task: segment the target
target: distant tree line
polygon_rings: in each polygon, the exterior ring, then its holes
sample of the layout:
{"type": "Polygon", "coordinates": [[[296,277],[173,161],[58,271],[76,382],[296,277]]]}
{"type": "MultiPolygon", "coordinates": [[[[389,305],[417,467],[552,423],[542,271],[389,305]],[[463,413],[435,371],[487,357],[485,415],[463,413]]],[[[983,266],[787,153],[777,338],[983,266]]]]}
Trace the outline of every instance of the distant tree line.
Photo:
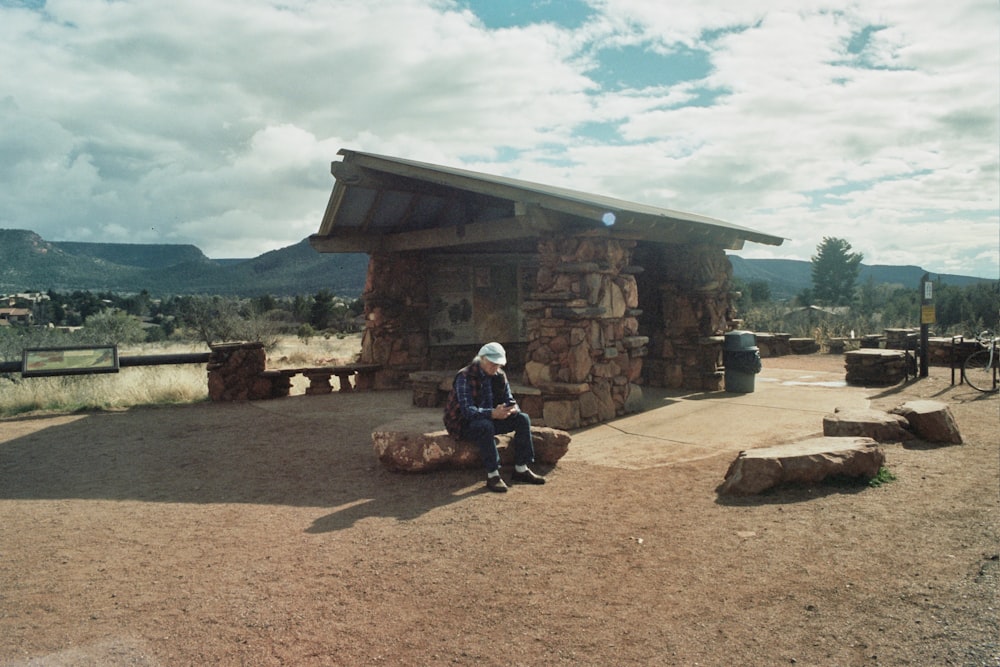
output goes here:
{"type": "Polygon", "coordinates": [[[42,300],[15,302],[16,307],[31,308],[34,321],[31,326],[18,325],[0,328],[0,359],[9,360],[18,358],[22,348],[80,344],[132,344],[173,340],[188,341],[199,340],[209,344],[224,341],[241,340],[261,342],[271,346],[283,335],[296,335],[306,341],[313,336],[358,331],[357,319],[364,309],[360,299],[347,300],[322,289],[312,296],[276,297],[267,295],[249,298],[210,296],[176,296],[165,299],[154,299],[145,291],[127,295],[105,292],[76,291],[62,294],[51,289],[42,300]]]}
{"type": "MultiPolygon", "coordinates": [[[[826,237],[817,248],[817,254],[812,257],[812,288],[801,291],[791,303],[774,303],[767,282],[735,280],[740,295],[735,304],[746,327],[758,331],[782,331],[801,336],[815,336],[819,328],[825,336],[845,337],[853,330],[858,336],[864,333],[879,333],[886,328],[914,328],[919,326],[921,299],[918,285],[905,286],[874,283],[871,279],[858,287],[857,278],[863,255],[851,252],[851,245],[843,239],[826,237]],[[788,315],[809,306],[820,306],[812,318],[795,318],[788,315]]],[[[962,287],[947,285],[935,280],[933,292],[936,321],[930,328],[938,335],[969,334],[985,330],[996,331],[1000,322],[1000,282],[985,282],[962,287]]]]}

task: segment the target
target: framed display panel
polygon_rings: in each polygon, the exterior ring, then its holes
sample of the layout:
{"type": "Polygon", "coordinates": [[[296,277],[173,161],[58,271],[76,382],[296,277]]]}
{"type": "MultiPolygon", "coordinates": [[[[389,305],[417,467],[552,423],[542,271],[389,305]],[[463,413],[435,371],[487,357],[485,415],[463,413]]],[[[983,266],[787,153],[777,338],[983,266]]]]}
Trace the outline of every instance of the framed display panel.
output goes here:
{"type": "Polygon", "coordinates": [[[84,346],[23,349],[22,364],[22,377],[30,377],[106,373],[115,373],[119,371],[119,358],[116,344],[102,346],[84,346]]]}
{"type": "Polygon", "coordinates": [[[527,259],[516,256],[484,256],[480,255],[463,264],[456,264],[454,256],[431,262],[428,280],[430,302],[429,325],[430,344],[434,346],[478,344],[485,341],[524,342],[528,338],[521,304],[533,288],[537,269],[531,265],[527,259]]]}

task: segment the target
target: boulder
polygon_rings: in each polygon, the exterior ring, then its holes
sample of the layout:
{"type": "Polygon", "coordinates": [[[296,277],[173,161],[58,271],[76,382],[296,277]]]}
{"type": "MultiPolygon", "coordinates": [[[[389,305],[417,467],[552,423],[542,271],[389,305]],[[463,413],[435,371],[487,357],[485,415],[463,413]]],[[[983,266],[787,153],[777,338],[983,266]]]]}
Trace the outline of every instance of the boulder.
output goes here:
{"type": "MultiPolygon", "coordinates": [[[[440,469],[461,469],[476,468],[482,465],[479,451],[475,444],[452,437],[441,426],[441,415],[437,410],[431,415],[409,415],[378,427],[372,433],[373,448],[380,462],[388,469],[401,472],[427,472],[440,469]]],[[[531,426],[536,462],[553,465],[567,453],[571,436],[565,431],[552,428],[531,426]]],[[[509,465],[513,463],[514,450],[510,443],[513,434],[497,435],[498,447],[502,464],[509,465]]]]}
{"type": "Polygon", "coordinates": [[[905,418],[916,435],[922,439],[932,443],[961,444],[963,440],[953,416],[947,405],[937,401],[925,400],[909,401],[896,408],[892,412],[905,418]]]}
{"type": "Polygon", "coordinates": [[[899,442],[913,438],[913,434],[908,429],[909,423],[903,416],[872,409],[850,409],[836,408],[834,413],[823,417],[823,435],[830,437],[842,437],[863,436],[871,438],[880,443],[899,442]]]}
{"type": "Polygon", "coordinates": [[[753,495],[782,483],[797,483],[812,484],[832,476],[865,478],[870,479],[875,477],[885,460],[884,455],[875,440],[867,437],[825,437],[806,440],[786,445],[742,451],[729,467],[722,485],[716,490],[722,495],[753,495]]]}

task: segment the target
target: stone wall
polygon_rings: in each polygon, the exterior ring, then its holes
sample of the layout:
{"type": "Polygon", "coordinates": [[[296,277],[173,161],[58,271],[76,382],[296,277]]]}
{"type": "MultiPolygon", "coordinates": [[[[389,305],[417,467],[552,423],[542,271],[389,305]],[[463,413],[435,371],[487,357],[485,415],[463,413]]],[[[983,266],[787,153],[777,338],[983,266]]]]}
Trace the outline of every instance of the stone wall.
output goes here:
{"type": "Polygon", "coordinates": [[[378,364],[384,368],[375,375],[375,388],[380,389],[401,387],[406,383],[409,372],[423,368],[429,353],[427,273],[423,259],[417,254],[375,254],[370,257],[365,287],[362,297],[365,305],[364,314],[366,325],[363,333],[360,362],[364,364],[378,364]]]}
{"type": "MultiPolygon", "coordinates": [[[[522,303],[528,343],[509,343],[511,380],[540,390],[544,424],[553,428],[571,429],[612,419],[636,408],[641,400],[641,384],[711,391],[722,390],[724,375],[722,363],[723,334],[732,328],[731,266],[722,249],[707,244],[667,245],[586,236],[542,238],[537,245],[538,268],[533,290],[522,303]]],[[[375,388],[405,387],[413,370],[456,370],[475,356],[474,346],[430,347],[427,265],[419,253],[371,256],[364,295],[366,326],[363,336],[360,363],[381,365],[375,388]]]]}
{"type": "Polygon", "coordinates": [[[523,305],[526,315],[528,338],[524,376],[525,383],[541,390],[545,425],[557,428],[574,428],[611,419],[626,412],[641,394],[638,387],[648,339],[638,335],[638,289],[631,260],[635,242],[592,238],[552,238],[539,241],[539,266],[535,291],[523,305]]]}
{"type": "Polygon", "coordinates": [[[732,268],[722,248],[704,244],[678,245],[649,245],[640,246],[636,260],[645,269],[640,276],[644,333],[648,332],[650,343],[645,376],[648,385],[711,391],[721,391],[723,383],[722,356],[723,334],[733,327],[732,296],[732,268]]]}
{"type": "Polygon", "coordinates": [[[208,375],[208,388],[210,399],[215,402],[253,400],[271,398],[274,390],[272,381],[263,376],[266,364],[266,354],[262,343],[225,343],[211,346],[211,354],[207,365],[208,375]]]}

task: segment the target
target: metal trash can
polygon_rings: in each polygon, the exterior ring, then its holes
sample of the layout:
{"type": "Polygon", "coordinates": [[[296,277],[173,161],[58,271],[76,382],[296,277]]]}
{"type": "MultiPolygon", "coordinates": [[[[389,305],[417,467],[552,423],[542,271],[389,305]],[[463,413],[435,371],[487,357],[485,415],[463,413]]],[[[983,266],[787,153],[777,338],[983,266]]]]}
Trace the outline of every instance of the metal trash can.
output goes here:
{"type": "Polygon", "coordinates": [[[724,335],[723,361],[725,372],[725,391],[736,393],[753,393],[755,386],[755,375],[762,370],[761,358],[754,333],[747,331],[731,331],[724,335]]]}

